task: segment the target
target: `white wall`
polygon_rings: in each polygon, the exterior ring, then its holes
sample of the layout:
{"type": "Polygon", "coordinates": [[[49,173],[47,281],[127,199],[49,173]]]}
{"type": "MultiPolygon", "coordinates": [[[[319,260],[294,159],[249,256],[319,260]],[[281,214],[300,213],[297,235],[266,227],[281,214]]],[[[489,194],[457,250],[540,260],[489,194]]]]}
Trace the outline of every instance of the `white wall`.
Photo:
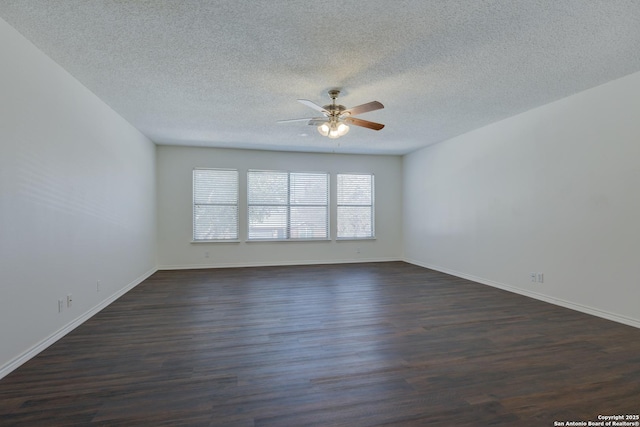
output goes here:
{"type": "Polygon", "coordinates": [[[0,20],[0,173],[0,378],[34,355],[119,295],[154,271],[156,263],[155,174],[155,146],[66,72],[27,41],[4,21],[0,20]],[[73,294],[73,304],[59,313],[57,300],[73,294]],[[101,290],[97,291],[97,280],[101,280],[101,290]]]}
{"type": "MultiPolygon", "coordinates": [[[[158,146],[157,153],[158,223],[159,268],[180,268],[298,264],[396,260],[401,259],[402,241],[401,211],[402,199],[402,158],[398,156],[378,156],[295,153],[205,148],[158,146]],[[321,171],[331,173],[331,194],[335,194],[335,172],[369,172],[375,174],[376,206],[376,240],[336,242],[332,231],[333,241],[291,242],[246,242],[247,227],[246,208],[246,173],[248,169],[264,169],[298,171],[321,171]],[[192,243],[192,170],[196,167],[225,168],[238,168],[240,177],[240,243],[192,243]]],[[[335,230],[335,197],[331,197],[330,223],[335,230]]]]}
{"type": "Polygon", "coordinates": [[[640,72],[407,155],[404,164],[404,252],[408,261],[640,327],[640,159],[640,72]],[[544,272],[544,283],[531,283],[530,272],[544,272]]]}

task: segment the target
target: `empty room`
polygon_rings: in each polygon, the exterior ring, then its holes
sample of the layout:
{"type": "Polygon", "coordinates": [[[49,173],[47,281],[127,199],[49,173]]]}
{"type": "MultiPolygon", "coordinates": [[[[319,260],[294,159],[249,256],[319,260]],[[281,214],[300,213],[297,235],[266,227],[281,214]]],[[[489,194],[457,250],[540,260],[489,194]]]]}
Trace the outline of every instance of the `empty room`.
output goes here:
{"type": "Polygon", "coordinates": [[[631,0],[441,1],[389,1],[0,0],[0,426],[640,426],[640,48],[640,2],[631,0]]]}

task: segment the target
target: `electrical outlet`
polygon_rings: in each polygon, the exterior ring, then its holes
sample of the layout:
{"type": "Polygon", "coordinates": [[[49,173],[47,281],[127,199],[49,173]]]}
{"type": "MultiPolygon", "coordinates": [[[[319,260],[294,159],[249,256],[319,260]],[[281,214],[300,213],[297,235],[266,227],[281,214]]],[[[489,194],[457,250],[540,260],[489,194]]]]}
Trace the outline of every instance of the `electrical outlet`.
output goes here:
{"type": "Polygon", "coordinates": [[[98,280],[96,286],[96,291],[99,292],[100,292],[101,288],[100,290],[101,286],[101,282],[102,281],[98,280]]]}
{"type": "Polygon", "coordinates": [[[537,273],[533,272],[530,273],[530,278],[531,282],[536,282],[537,280],[537,273]]]}
{"type": "Polygon", "coordinates": [[[537,272],[537,282],[540,283],[544,283],[544,273],[539,272],[538,274],[537,272]]]}
{"type": "Polygon", "coordinates": [[[68,294],[67,297],[67,307],[71,307],[73,302],[73,299],[72,294],[68,294]]]}
{"type": "Polygon", "coordinates": [[[209,253],[207,250],[204,255],[206,257],[204,258],[209,258],[209,253]]]}
{"type": "Polygon", "coordinates": [[[58,311],[60,314],[63,310],[64,304],[64,300],[62,299],[58,299],[58,311]]]}

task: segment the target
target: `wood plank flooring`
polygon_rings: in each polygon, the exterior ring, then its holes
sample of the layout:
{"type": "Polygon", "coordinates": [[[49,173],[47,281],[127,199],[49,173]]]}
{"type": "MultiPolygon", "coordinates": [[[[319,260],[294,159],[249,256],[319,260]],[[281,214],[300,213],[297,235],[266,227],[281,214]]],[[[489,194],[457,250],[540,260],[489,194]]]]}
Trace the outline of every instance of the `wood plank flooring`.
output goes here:
{"type": "Polygon", "coordinates": [[[0,425],[7,426],[375,426],[553,426],[555,421],[597,421],[598,415],[640,414],[640,330],[401,262],[357,264],[172,271],[160,271],[0,382],[0,425]]]}

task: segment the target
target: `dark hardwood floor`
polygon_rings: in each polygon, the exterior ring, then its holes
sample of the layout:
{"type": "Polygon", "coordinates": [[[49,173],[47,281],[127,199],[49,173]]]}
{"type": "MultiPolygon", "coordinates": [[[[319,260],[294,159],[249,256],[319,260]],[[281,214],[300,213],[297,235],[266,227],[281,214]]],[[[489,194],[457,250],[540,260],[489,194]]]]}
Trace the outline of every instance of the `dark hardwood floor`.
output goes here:
{"type": "Polygon", "coordinates": [[[640,413],[640,330],[401,262],[384,263],[172,271],[160,271],[0,382],[0,425],[9,426],[377,426],[553,426],[555,421],[597,421],[598,415],[636,414],[640,413]]]}

